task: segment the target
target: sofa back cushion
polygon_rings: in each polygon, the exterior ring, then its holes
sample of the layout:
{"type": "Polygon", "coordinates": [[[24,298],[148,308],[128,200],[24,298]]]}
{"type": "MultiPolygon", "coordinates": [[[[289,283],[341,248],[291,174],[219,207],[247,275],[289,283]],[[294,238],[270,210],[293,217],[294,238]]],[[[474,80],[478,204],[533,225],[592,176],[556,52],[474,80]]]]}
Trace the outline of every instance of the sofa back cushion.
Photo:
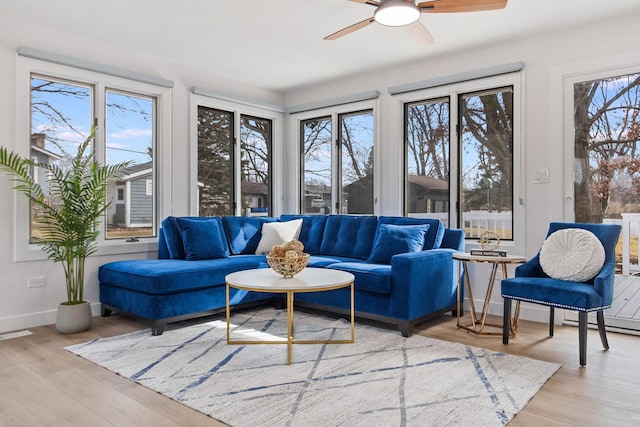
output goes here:
{"type": "MultiPolygon", "coordinates": [[[[168,254],[170,259],[186,259],[185,245],[184,244],[183,237],[177,222],[178,217],[170,216],[163,220],[161,224],[163,237],[166,245],[166,251],[168,254]]],[[[217,224],[218,234],[214,234],[212,235],[221,247],[228,247],[228,241],[224,231],[221,219],[218,217],[181,217],[179,218],[197,221],[207,221],[211,220],[217,224]]]]}
{"type": "Polygon", "coordinates": [[[320,250],[320,254],[355,258],[366,260],[370,255],[377,228],[377,217],[370,216],[330,215],[327,217],[320,250]]]}
{"type": "Polygon", "coordinates": [[[281,215],[281,221],[289,221],[297,219],[302,219],[303,221],[301,230],[298,239],[304,246],[304,251],[312,255],[319,255],[322,242],[327,216],[323,215],[281,215]]]}
{"type": "Polygon", "coordinates": [[[230,246],[231,254],[238,255],[255,254],[257,248],[262,236],[262,224],[266,222],[275,222],[278,218],[266,217],[228,216],[222,217],[222,219],[230,246]]]}
{"type": "Polygon", "coordinates": [[[381,224],[406,225],[420,225],[425,224],[429,225],[429,228],[425,235],[424,248],[425,250],[432,249],[436,249],[440,248],[444,236],[445,230],[444,223],[438,219],[429,218],[407,217],[396,217],[380,216],[378,223],[381,224]]]}

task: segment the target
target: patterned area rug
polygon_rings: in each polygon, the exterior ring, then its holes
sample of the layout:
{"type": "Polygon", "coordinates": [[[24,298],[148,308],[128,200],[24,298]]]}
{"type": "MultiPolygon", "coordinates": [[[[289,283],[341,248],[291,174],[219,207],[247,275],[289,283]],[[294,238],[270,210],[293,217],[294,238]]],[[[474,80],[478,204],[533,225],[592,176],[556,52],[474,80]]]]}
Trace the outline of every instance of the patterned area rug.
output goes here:
{"type": "MultiPolygon", "coordinates": [[[[405,339],[397,331],[356,324],[356,344],[294,344],[291,365],[286,365],[286,345],[226,345],[226,322],[222,319],[170,329],[160,336],[152,336],[148,329],[111,338],[100,339],[68,347],[67,350],[234,427],[253,426],[447,426],[503,426],[516,415],[558,369],[559,365],[415,335],[405,339]]],[[[286,311],[262,309],[235,313],[232,318],[232,340],[276,339],[286,336],[286,311]]],[[[343,320],[295,312],[295,335],[296,339],[349,339],[350,324],[343,320]]]]}

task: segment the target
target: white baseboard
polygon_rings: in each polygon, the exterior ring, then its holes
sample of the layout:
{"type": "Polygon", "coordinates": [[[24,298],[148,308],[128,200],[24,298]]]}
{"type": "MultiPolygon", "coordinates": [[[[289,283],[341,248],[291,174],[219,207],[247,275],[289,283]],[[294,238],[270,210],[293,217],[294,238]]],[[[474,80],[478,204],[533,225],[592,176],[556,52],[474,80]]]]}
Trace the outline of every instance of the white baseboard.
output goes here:
{"type": "MultiPolygon", "coordinates": [[[[54,309],[45,311],[16,316],[0,317],[0,333],[4,333],[14,331],[41,326],[55,324],[56,321],[57,309],[54,309]]],[[[101,303],[97,302],[98,303],[91,303],[91,310],[94,317],[101,314],[101,303]]]]}

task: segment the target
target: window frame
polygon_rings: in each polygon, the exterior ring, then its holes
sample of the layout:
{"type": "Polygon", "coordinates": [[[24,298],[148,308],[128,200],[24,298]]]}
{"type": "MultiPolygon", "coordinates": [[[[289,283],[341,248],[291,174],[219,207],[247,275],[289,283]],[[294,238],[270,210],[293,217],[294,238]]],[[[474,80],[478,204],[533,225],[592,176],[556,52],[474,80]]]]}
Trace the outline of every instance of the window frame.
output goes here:
{"type": "Polygon", "coordinates": [[[289,150],[287,161],[298,166],[289,177],[289,182],[293,183],[291,193],[297,196],[289,208],[296,213],[302,213],[303,197],[303,171],[304,167],[302,155],[302,122],[309,119],[330,117],[332,125],[331,130],[332,149],[331,158],[331,210],[326,214],[337,214],[336,202],[338,202],[341,190],[338,185],[341,180],[341,165],[340,150],[335,149],[340,136],[341,128],[339,118],[343,115],[371,110],[373,115],[373,159],[374,163],[373,172],[373,215],[378,215],[379,207],[378,199],[379,189],[379,150],[378,146],[379,136],[379,102],[378,98],[360,101],[332,106],[290,114],[290,133],[293,150],[289,150]]]}
{"type": "MultiPolygon", "coordinates": [[[[33,75],[90,85],[95,88],[94,119],[99,119],[96,134],[96,160],[103,163],[106,157],[105,126],[105,99],[107,89],[156,98],[155,139],[154,158],[156,175],[154,189],[157,195],[155,202],[154,234],[157,234],[157,227],[161,218],[170,211],[170,197],[168,192],[171,187],[171,174],[161,174],[161,170],[171,170],[170,144],[172,132],[171,108],[172,104],[172,88],[165,87],[103,73],[21,56],[16,56],[16,136],[15,151],[22,155],[29,155],[30,144],[23,141],[30,141],[31,127],[31,79],[33,75]]],[[[23,196],[15,194],[15,216],[14,261],[45,260],[47,256],[38,245],[28,243],[29,238],[22,239],[17,236],[29,236],[29,202],[23,196]]],[[[158,247],[158,236],[135,239],[119,238],[106,238],[104,231],[104,221],[101,221],[95,256],[156,251],[158,247]]]]}
{"type": "Polygon", "coordinates": [[[198,189],[197,185],[198,177],[198,106],[210,108],[231,113],[233,117],[233,131],[234,139],[231,159],[234,163],[232,170],[233,175],[231,189],[233,197],[232,216],[243,216],[240,200],[242,196],[241,191],[241,145],[240,141],[241,129],[241,116],[248,116],[256,118],[270,120],[272,132],[270,144],[270,166],[269,170],[270,180],[270,194],[272,207],[269,216],[273,217],[278,216],[281,211],[281,186],[276,184],[283,182],[284,173],[281,160],[282,144],[277,142],[283,140],[282,131],[283,113],[258,106],[198,94],[190,93],[190,145],[189,166],[190,170],[189,179],[189,211],[191,215],[197,215],[199,210],[198,201],[198,189]]]}
{"type": "MultiPolygon", "coordinates": [[[[512,240],[501,241],[501,247],[514,247],[520,251],[524,251],[525,228],[524,223],[525,218],[524,205],[524,143],[522,118],[523,114],[523,94],[523,72],[514,72],[505,74],[455,83],[399,94],[394,96],[397,100],[398,110],[402,116],[401,120],[402,126],[399,130],[400,137],[403,142],[403,153],[401,161],[402,168],[402,209],[403,215],[407,216],[407,196],[406,192],[407,178],[407,155],[406,138],[405,105],[409,103],[448,98],[450,103],[449,125],[450,129],[449,154],[450,167],[449,192],[449,228],[461,228],[462,213],[460,211],[461,174],[460,155],[461,144],[458,129],[460,121],[459,113],[460,109],[460,95],[508,87],[513,87],[513,197],[512,240]]],[[[466,238],[466,244],[471,247],[479,246],[477,238],[466,238]]]]}

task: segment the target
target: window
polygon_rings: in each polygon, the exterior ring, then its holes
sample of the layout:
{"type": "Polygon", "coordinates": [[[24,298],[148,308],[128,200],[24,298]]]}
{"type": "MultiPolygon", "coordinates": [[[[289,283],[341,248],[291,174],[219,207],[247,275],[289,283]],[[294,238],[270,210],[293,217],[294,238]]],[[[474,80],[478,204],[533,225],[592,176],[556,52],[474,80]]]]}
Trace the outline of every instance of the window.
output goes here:
{"type": "Polygon", "coordinates": [[[405,214],[409,216],[431,217],[440,219],[451,227],[464,228],[467,238],[479,238],[483,232],[495,232],[502,241],[514,240],[514,212],[522,207],[515,207],[514,161],[517,144],[514,139],[520,125],[513,120],[519,114],[514,96],[518,82],[517,75],[509,77],[498,77],[476,82],[467,82],[423,92],[426,96],[403,102],[405,146],[405,214]],[[504,86],[493,85],[505,81],[512,83],[504,86]],[[474,91],[474,86],[484,88],[474,91]]]}
{"type": "MultiPolygon", "coordinates": [[[[154,150],[155,108],[157,98],[116,91],[103,86],[36,74],[31,75],[31,155],[43,162],[56,162],[61,168],[75,153],[77,144],[87,138],[94,123],[105,123],[105,131],[96,140],[94,149],[106,153],[99,157],[108,164],[131,161],[132,165],[120,179],[126,184],[125,190],[129,195],[127,204],[115,204],[117,183],[111,185],[108,197],[112,202],[104,222],[104,234],[107,239],[120,238],[145,237],[154,236],[155,206],[151,189],[155,173],[152,159],[154,150]],[[105,111],[102,120],[98,116],[98,111],[105,111]],[[99,109],[95,106],[100,99],[103,104],[99,109]]],[[[40,235],[35,217],[38,213],[31,210],[30,243],[40,235]]],[[[38,177],[46,194],[46,177],[38,177]]]]}
{"type": "Polygon", "coordinates": [[[640,102],[640,72],[611,76],[607,75],[593,79],[576,78],[572,85],[574,106],[572,110],[574,118],[573,135],[573,177],[575,222],[601,223],[607,220],[619,220],[623,212],[638,212],[640,208],[640,116],[638,109],[640,102]]]}
{"type": "Polygon", "coordinates": [[[495,232],[501,240],[512,240],[513,214],[513,88],[500,88],[480,92],[468,93],[459,95],[460,117],[459,135],[461,180],[460,198],[461,223],[470,237],[477,237],[486,231],[495,232]]]}
{"type": "Polygon", "coordinates": [[[197,119],[197,160],[196,210],[199,216],[209,216],[218,215],[273,216],[272,161],[272,142],[274,138],[274,122],[280,116],[266,111],[195,97],[195,108],[197,119]]]}
{"type": "Polygon", "coordinates": [[[406,163],[406,180],[405,184],[406,196],[406,215],[411,216],[416,216],[437,218],[448,224],[450,188],[449,180],[450,162],[450,103],[448,98],[444,98],[405,103],[406,163]]]}
{"type": "Polygon", "coordinates": [[[303,141],[302,148],[303,175],[302,179],[303,187],[301,213],[306,214],[328,214],[332,212],[332,126],[331,117],[320,117],[301,121],[301,133],[303,141]]]}
{"type": "Polygon", "coordinates": [[[224,216],[233,214],[233,178],[232,174],[233,144],[234,139],[233,128],[234,117],[232,113],[198,105],[198,169],[197,173],[198,189],[198,215],[203,216],[224,216]]]}
{"type": "MultiPolygon", "coordinates": [[[[143,82],[143,76],[137,76],[135,81],[115,75],[127,73],[109,69],[106,74],[30,58],[18,57],[17,80],[17,108],[26,112],[18,115],[17,131],[25,141],[29,140],[29,155],[38,161],[55,163],[64,169],[68,159],[75,154],[78,144],[86,139],[95,126],[96,134],[92,148],[95,152],[97,161],[103,164],[130,161],[132,166],[118,180],[111,183],[108,194],[109,208],[102,222],[98,239],[100,254],[154,250],[157,245],[155,238],[160,211],[163,209],[161,188],[168,188],[169,175],[159,182],[158,175],[159,159],[163,159],[164,165],[170,168],[170,156],[161,156],[168,147],[162,144],[162,137],[171,133],[170,109],[171,99],[170,81],[164,86],[143,82]],[[125,250],[118,245],[129,246],[125,250]]],[[[40,233],[35,217],[38,213],[33,211],[27,201],[17,200],[17,235],[30,236],[23,242],[16,238],[16,256],[18,260],[43,258],[42,250],[31,245],[40,233]]],[[[32,172],[46,195],[48,178],[40,169],[32,172]]]]}
{"type": "Polygon", "coordinates": [[[373,214],[374,210],[374,118],[373,109],[365,109],[309,118],[300,121],[302,176],[301,212],[305,214],[327,214],[331,213],[352,214],[373,214]]]}
{"type": "Polygon", "coordinates": [[[240,157],[241,165],[241,211],[245,216],[260,215],[268,216],[271,205],[271,181],[270,174],[272,135],[272,120],[246,115],[240,115],[241,153],[240,157]]]}
{"type": "Polygon", "coordinates": [[[155,137],[155,120],[156,98],[128,92],[122,92],[107,88],[106,95],[105,133],[106,143],[106,158],[108,163],[116,163],[124,161],[131,161],[132,165],[121,178],[120,182],[125,182],[125,204],[113,204],[113,192],[117,184],[111,188],[112,205],[107,217],[106,238],[133,238],[154,236],[156,218],[154,206],[156,206],[153,191],[156,173],[153,157],[156,148],[155,137]]]}

